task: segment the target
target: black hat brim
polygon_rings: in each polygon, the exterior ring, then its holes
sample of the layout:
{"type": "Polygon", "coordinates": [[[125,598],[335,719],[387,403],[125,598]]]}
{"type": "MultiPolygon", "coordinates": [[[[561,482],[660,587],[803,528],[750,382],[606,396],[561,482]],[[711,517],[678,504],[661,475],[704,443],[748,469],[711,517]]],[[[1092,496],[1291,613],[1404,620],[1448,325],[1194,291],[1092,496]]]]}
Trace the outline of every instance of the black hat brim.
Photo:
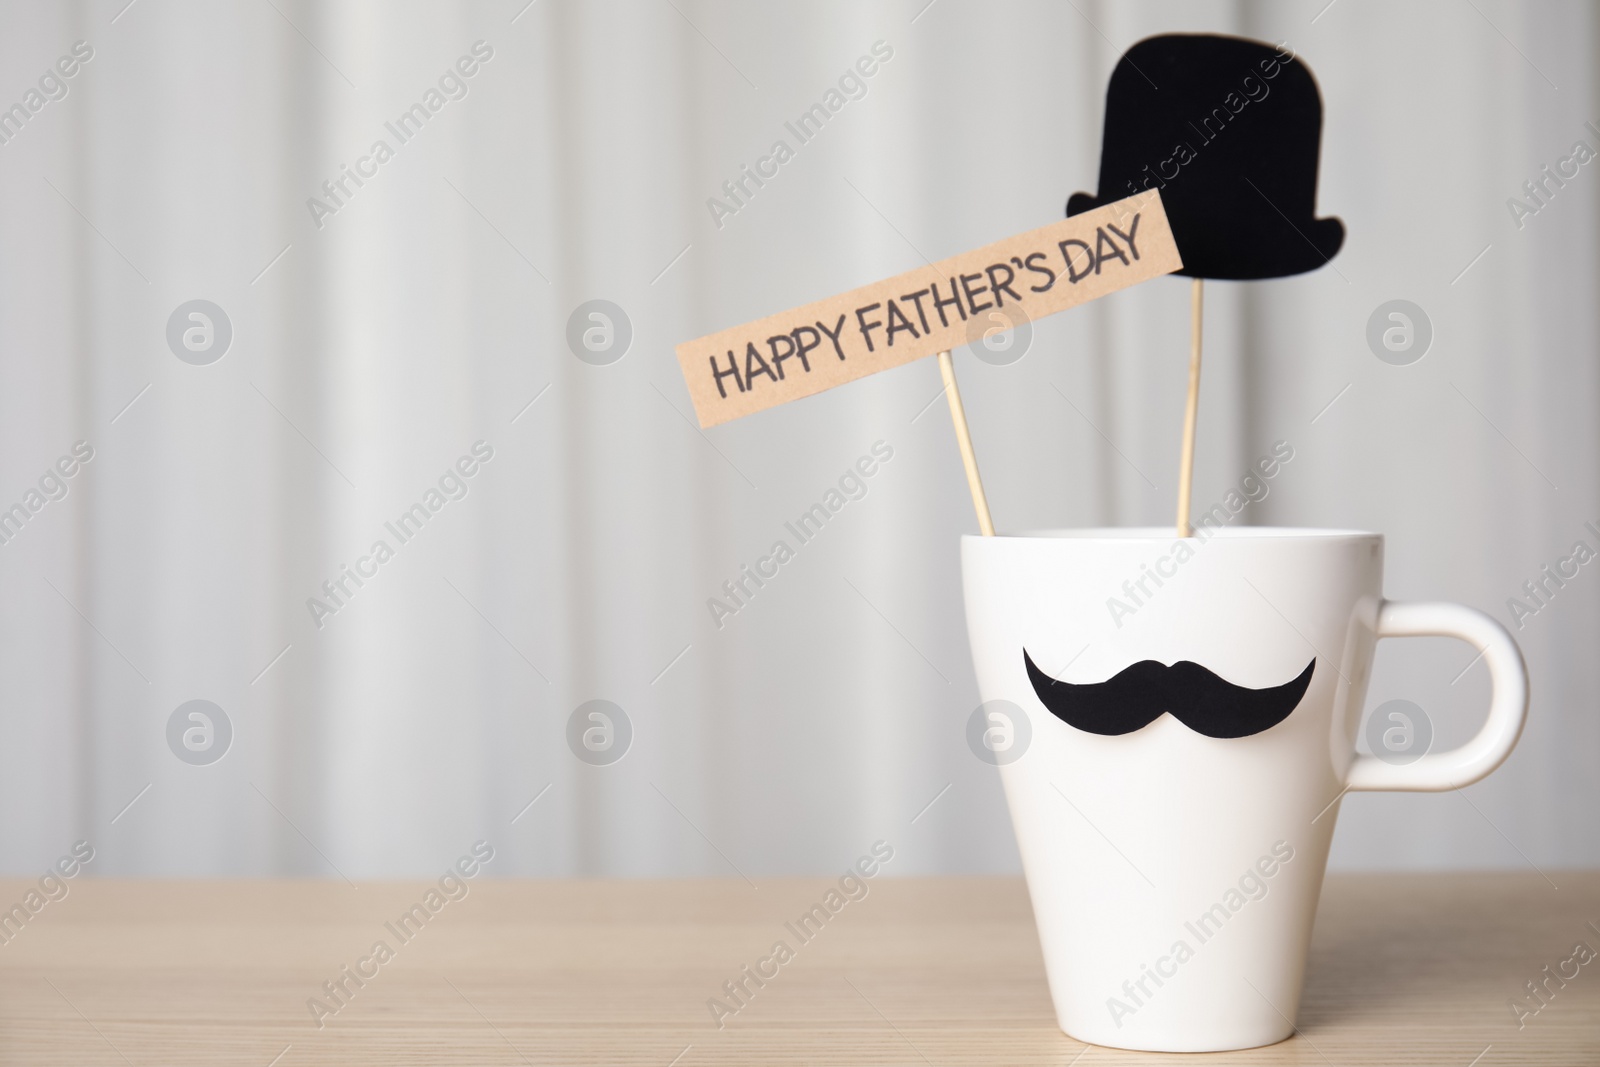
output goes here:
{"type": "MultiPolygon", "coordinates": [[[[1345,234],[1344,223],[1336,217],[1312,219],[1308,225],[1291,226],[1290,233],[1283,235],[1269,255],[1253,257],[1248,265],[1242,264],[1237,255],[1199,246],[1195,242],[1177,238],[1178,250],[1185,266],[1175,273],[1183,276],[1224,280],[1256,280],[1307,273],[1324,266],[1341,250],[1345,234]]],[[[1067,201],[1066,216],[1071,217],[1104,205],[1099,198],[1087,192],[1076,192],[1067,201]]]]}

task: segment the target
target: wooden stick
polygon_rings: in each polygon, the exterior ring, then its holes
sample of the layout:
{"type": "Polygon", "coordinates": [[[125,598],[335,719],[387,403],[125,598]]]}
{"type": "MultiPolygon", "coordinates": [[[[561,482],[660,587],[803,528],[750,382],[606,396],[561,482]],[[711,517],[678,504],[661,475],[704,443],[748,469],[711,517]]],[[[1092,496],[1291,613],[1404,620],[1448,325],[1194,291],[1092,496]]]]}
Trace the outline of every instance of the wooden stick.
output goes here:
{"type": "Polygon", "coordinates": [[[1191,495],[1201,368],[1202,332],[1203,283],[1201,278],[1195,277],[1191,289],[1191,341],[1188,392],[1180,465],[1177,514],[1176,523],[1178,536],[1183,539],[1191,536],[1191,495]]]}
{"type": "Polygon", "coordinates": [[[959,390],[956,382],[951,354],[949,350],[938,352],[937,357],[955,432],[981,534],[986,537],[996,535],[990,514],[980,476],[959,390]]]}

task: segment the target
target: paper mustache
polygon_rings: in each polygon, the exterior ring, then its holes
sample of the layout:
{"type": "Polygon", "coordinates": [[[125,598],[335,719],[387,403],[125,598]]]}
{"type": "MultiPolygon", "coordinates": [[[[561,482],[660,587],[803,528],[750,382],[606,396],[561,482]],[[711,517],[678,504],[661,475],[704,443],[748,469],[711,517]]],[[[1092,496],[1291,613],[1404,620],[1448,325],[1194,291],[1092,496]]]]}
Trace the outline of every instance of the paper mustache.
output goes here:
{"type": "Polygon", "coordinates": [[[1197,663],[1181,660],[1170,667],[1152,659],[1134,663],[1104,682],[1075,684],[1055,680],[1037,668],[1024,648],[1025,667],[1037,697],[1052,714],[1074,728],[1099,735],[1117,736],[1141,729],[1168,712],[1192,730],[1212,738],[1240,738],[1263,732],[1284,720],[1298,706],[1314,674],[1314,658],[1296,679],[1275,687],[1252,689],[1231,683],[1197,663]]]}

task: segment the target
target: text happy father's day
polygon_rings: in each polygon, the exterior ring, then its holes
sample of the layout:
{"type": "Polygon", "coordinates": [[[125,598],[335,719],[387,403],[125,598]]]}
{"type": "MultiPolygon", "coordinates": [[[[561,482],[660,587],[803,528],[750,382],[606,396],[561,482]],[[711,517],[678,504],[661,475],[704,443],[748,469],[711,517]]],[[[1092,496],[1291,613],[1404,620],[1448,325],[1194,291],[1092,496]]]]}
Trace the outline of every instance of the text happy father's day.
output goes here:
{"type": "Polygon", "coordinates": [[[676,350],[702,427],[712,426],[958,346],[996,329],[1014,327],[1181,268],[1182,264],[1157,192],[1150,191],[840,295],[679,345],[676,350]]]}

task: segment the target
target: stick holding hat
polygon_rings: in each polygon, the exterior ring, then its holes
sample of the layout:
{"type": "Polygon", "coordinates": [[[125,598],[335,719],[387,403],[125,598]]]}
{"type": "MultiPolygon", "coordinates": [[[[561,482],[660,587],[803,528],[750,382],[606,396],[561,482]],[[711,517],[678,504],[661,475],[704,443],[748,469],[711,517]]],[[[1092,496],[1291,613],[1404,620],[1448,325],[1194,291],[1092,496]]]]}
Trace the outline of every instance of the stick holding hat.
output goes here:
{"type": "Polygon", "coordinates": [[[1191,335],[1188,391],[1179,478],[1177,535],[1190,537],[1190,501],[1200,373],[1203,279],[1257,280],[1305,273],[1329,262],[1343,244],[1344,228],[1339,219],[1314,217],[1322,112],[1321,98],[1310,70],[1288,48],[1236,37],[1174,34],[1150,37],[1133,45],[1114,68],[1108,86],[1098,196],[1078,192],[1067,201],[1070,217],[1146,189],[1159,189],[1184,265],[1177,273],[1191,277],[1191,335]]]}
{"type": "Polygon", "coordinates": [[[1193,459],[1197,424],[1202,348],[1203,296],[1203,278],[1194,277],[1191,288],[1191,335],[1188,388],[1180,463],[1176,525],[1179,537],[1189,537],[1192,531],[1190,523],[1193,459]]]}

